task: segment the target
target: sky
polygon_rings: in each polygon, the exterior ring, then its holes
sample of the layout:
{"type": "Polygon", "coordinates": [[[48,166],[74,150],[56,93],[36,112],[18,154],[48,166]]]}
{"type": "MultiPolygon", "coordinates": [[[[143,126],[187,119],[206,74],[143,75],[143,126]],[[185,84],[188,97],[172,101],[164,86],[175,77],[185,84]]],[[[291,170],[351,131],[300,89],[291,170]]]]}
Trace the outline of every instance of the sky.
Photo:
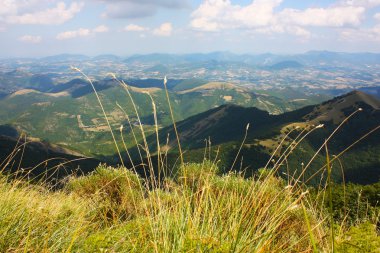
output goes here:
{"type": "Polygon", "coordinates": [[[312,50],[322,50],[352,52],[380,52],[380,0],[218,0],[0,0],[0,57],[40,57],[65,53],[90,55],[113,54],[121,56],[136,54],[161,53],[204,53],[216,51],[228,51],[236,53],[272,53],[289,54],[300,53],[312,50]]]}

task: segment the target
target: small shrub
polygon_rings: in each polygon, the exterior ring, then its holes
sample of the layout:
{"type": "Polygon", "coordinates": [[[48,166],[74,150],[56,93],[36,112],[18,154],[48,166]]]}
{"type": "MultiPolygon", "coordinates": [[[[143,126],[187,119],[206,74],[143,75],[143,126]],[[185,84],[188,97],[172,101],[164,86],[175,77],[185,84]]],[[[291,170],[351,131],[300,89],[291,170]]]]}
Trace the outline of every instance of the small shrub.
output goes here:
{"type": "Polygon", "coordinates": [[[99,219],[109,222],[116,222],[120,220],[130,219],[137,215],[141,210],[141,202],[144,197],[145,193],[144,187],[142,181],[138,175],[124,168],[117,168],[117,169],[100,165],[96,170],[89,175],[77,178],[71,178],[66,186],[66,190],[82,197],[89,198],[92,200],[94,209],[99,219]]]}

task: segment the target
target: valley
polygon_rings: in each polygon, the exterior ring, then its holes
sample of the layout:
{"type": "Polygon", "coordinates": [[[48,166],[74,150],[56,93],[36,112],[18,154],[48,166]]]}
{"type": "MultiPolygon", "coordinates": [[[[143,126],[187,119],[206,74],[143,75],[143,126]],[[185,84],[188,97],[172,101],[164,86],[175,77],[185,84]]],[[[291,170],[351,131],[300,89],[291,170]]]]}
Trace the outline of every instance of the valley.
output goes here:
{"type": "MultiPolygon", "coordinates": [[[[139,147],[146,136],[151,154],[157,155],[156,129],[159,133],[159,140],[173,167],[178,157],[178,150],[162,78],[149,71],[164,71],[176,77],[168,79],[168,94],[185,154],[192,161],[202,161],[206,146],[210,156],[215,155],[223,170],[229,171],[234,160],[240,160],[239,168],[249,175],[264,166],[272,153],[277,158],[290,145],[294,144],[297,133],[311,131],[315,125],[325,124],[325,128],[309,135],[287,160],[294,172],[313,155],[326,137],[359,105],[365,108],[365,126],[352,132],[345,129],[352,125],[360,125],[359,121],[354,119],[341,129],[341,133],[332,142],[332,152],[338,152],[342,147],[346,147],[376,126],[379,108],[377,74],[373,72],[355,85],[346,79],[342,80],[335,76],[341,74],[347,76],[346,69],[352,74],[354,69],[360,69],[363,65],[369,72],[368,63],[375,67],[378,62],[359,62],[360,57],[352,58],[348,55],[332,54],[332,61],[318,61],[321,52],[294,56],[283,57],[268,55],[263,66],[258,60],[261,56],[246,56],[230,55],[223,57],[222,52],[213,55],[179,56],[173,59],[168,55],[135,56],[125,59],[110,57],[91,58],[72,55],[52,57],[47,59],[2,61],[2,80],[0,86],[4,94],[0,101],[0,125],[9,126],[17,132],[16,137],[25,134],[32,141],[41,141],[53,144],[81,155],[91,157],[114,164],[119,163],[120,159],[110,132],[109,123],[113,132],[116,144],[122,152],[122,158],[128,160],[125,152],[129,150],[133,159],[139,159],[139,147]],[[242,62],[241,57],[245,59],[244,64],[252,69],[242,76],[257,75],[259,82],[231,79],[221,74],[217,79],[210,76],[188,76],[183,69],[173,74],[169,69],[183,64],[197,69],[198,64],[210,61],[222,71],[223,65],[229,72],[237,70],[236,62],[242,62]],[[77,64],[87,70],[86,64],[90,64],[94,87],[98,94],[107,116],[106,121],[93,89],[87,79],[69,69],[70,64],[77,64]],[[125,87],[110,75],[104,75],[95,66],[102,67],[105,72],[113,68],[118,64],[118,75],[126,83],[125,87]],[[308,86],[302,79],[306,70],[311,69],[320,77],[310,76],[317,87],[308,86]],[[239,155],[237,154],[247,123],[250,127],[239,155]],[[122,64],[128,65],[128,79],[123,78],[122,64]],[[332,76],[326,70],[331,63],[341,65],[340,70],[331,66],[332,76]],[[294,79],[290,83],[284,81],[285,75],[294,79]],[[162,68],[152,68],[159,60],[162,68]],[[317,74],[323,65],[323,75],[317,74]],[[353,89],[363,90],[346,94],[353,89]],[[329,99],[342,94],[343,98],[329,99]],[[269,86],[258,85],[265,81],[269,86]],[[139,76],[140,70],[147,76],[139,76]],[[323,82],[327,86],[320,86],[318,82],[323,82]],[[157,127],[154,123],[157,116],[157,127]]],[[[379,157],[375,155],[362,162],[346,163],[348,180],[363,182],[378,180],[379,157]],[[358,163],[364,169],[372,171],[362,179],[358,178],[355,167],[358,163]]],[[[379,133],[375,132],[370,140],[364,140],[362,144],[347,153],[344,160],[356,160],[360,152],[373,153],[380,149],[378,145],[379,133]]],[[[316,164],[323,164],[323,155],[317,155],[314,159],[316,164]]],[[[342,177],[341,173],[335,172],[337,179],[342,177]]],[[[214,69],[207,69],[206,73],[213,73],[214,69]]],[[[0,131],[1,135],[7,135],[7,131],[0,131]]],[[[316,171],[308,171],[309,176],[316,171]]]]}

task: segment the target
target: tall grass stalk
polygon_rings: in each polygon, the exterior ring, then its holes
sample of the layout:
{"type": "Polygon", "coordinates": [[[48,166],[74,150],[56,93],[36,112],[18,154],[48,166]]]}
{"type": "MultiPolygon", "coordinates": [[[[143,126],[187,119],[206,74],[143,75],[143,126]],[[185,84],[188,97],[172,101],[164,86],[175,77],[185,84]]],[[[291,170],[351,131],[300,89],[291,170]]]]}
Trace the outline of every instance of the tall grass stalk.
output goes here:
{"type": "Polygon", "coordinates": [[[177,130],[176,121],[175,121],[173,112],[169,96],[167,85],[167,78],[165,75],[164,82],[163,81],[167,100],[171,117],[173,125],[173,126],[176,136],[179,152],[181,164],[182,166],[184,163],[184,161],[183,154],[180,142],[180,138],[177,130]]]}
{"type": "Polygon", "coordinates": [[[247,137],[250,124],[248,123],[246,126],[244,137],[239,148],[234,160],[231,166],[231,170],[235,169],[234,168],[234,166],[238,158],[242,148],[244,145],[247,137]]]}
{"type": "Polygon", "coordinates": [[[325,142],[326,159],[327,173],[327,185],[329,197],[329,211],[330,219],[331,239],[331,249],[333,253],[335,252],[335,242],[334,223],[333,211],[332,198],[333,198],[332,193],[333,192],[332,187],[331,172],[332,170],[331,166],[329,152],[328,153],[327,139],[325,142]]]}
{"type": "MultiPolygon", "coordinates": [[[[116,103],[117,107],[122,111],[127,120],[129,127],[129,128],[131,132],[135,143],[140,143],[137,140],[137,138],[132,124],[129,116],[126,112],[124,108],[122,106],[121,107],[117,101],[116,103]]],[[[141,163],[143,163],[143,159],[140,148],[138,145],[136,145],[139,155],[141,163]]]]}
{"type": "MultiPolygon", "coordinates": [[[[146,157],[148,161],[148,166],[150,173],[150,179],[154,178],[154,171],[148,144],[146,139],[145,132],[143,128],[138,110],[128,86],[123,80],[119,80],[116,76],[117,75],[112,74],[113,77],[126,92],[131,102],[137,118],[144,145],[144,150],[146,154],[146,157]]],[[[145,172],[145,165],[143,165],[144,169],[145,172]]],[[[151,181],[153,186],[154,182],[152,181],[151,181]]],[[[136,143],[137,146],[140,143],[136,143]]]]}
{"type": "MultiPolygon", "coordinates": [[[[331,159],[330,163],[332,163],[353,147],[358,143],[366,138],[375,132],[380,129],[380,125],[379,125],[368,132],[355,141],[342,151],[336,155],[331,159]]],[[[313,178],[320,173],[327,167],[326,164],[325,164],[308,178],[305,182],[306,183],[307,183],[313,178]]]]}
{"type": "MultiPolygon", "coordinates": [[[[341,127],[351,118],[357,113],[363,110],[361,109],[363,108],[359,108],[345,118],[344,119],[334,130],[328,137],[325,142],[326,143],[328,143],[330,140],[341,127]]],[[[301,178],[309,167],[320,152],[323,148],[325,144],[322,144],[319,149],[315,152],[313,156],[309,161],[303,170],[300,174],[299,178],[301,178]]]]}
{"type": "Polygon", "coordinates": [[[116,139],[111,126],[108,118],[102,103],[94,85],[91,79],[77,67],[71,67],[72,69],[73,70],[78,72],[86,78],[86,79],[90,84],[93,90],[99,104],[101,108],[102,112],[107,124],[109,129],[118,155],[119,155],[120,161],[124,166],[124,164],[123,159],[120,152],[116,139]]]}

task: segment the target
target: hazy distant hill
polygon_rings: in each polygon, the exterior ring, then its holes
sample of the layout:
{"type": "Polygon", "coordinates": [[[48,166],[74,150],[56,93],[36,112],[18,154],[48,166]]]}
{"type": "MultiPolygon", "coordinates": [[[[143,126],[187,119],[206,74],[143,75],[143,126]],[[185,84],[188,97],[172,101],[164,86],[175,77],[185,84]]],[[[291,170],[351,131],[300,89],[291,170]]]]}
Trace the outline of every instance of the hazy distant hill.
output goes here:
{"type": "Polygon", "coordinates": [[[236,54],[229,52],[216,52],[205,54],[186,54],[182,55],[168,54],[159,54],[135,55],[127,58],[124,62],[131,63],[145,63],[168,64],[184,64],[215,61],[216,62],[238,62],[246,64],[263,66],[264,65],[271,66],[283,62],[292,62],[296,61],[305,65],[321,65],[321,64],[334,66],[337,63],[345,65],[350,64],[380,64],[380,54],[370,53],[347,53],[324,51],[310,51],[302,54],[288,55],[264,54],[236,54]]]}
{"type": "Polygon", "coordinates": [[[91,57],[85,55],[77,54],[62,54],[58,55],[55,55],[41,58],[40,61],[45,62],[59,62],[76,61],[83,61],[91,59],[91,57]]]}
{"type": "Polygon", "coordinates": [[[119,62],[117,61],[122,61],[122,58],[118,56],[110,54],[102,54],[104,55],[99,55],[92,58],[92,60],[99,61],[99,60],[102,61],[106,60],[107,61],[114,61],[119,62]]]}
{"type": "Polygon", "coordinates": [[[296,61],[282,61],[268,67],[268,69],[272,70],[276,70],[293,69],[302,68],[303,66],[303,65],[296,61]]]}

